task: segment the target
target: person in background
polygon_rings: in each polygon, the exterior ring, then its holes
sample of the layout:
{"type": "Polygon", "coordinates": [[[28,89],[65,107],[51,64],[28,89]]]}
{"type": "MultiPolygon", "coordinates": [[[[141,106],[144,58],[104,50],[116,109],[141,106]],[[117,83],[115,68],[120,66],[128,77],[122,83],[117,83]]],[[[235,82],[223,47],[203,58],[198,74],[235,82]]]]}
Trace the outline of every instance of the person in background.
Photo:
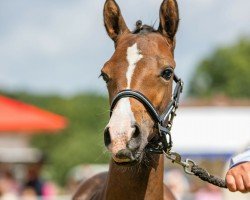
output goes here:
{"type": "Polygon", "coordinates": [[[227,173],[226,176],[226,182],[228,189],[232,192],[241,191],[239,192],[245,193],[250,192],[250,147],[249,145],[245,152],[239,154],[231,159],[230,168],[227,173]]]}
{"type": "MultiPolygon", "coordinates": [[[[34,163],[36,164],[31,164],[28,168],[27,176],[26,180],[27,179],[23,189],[28,191],[27,194],[30,194],[31,192],[30,193],[31,190],[34,191],[37,196],[42,196],[42,192],[44,184],[44,182],[41,177],[41,175],[42,163],[34,163]]],[[[31,193],[33,194],[33,192],[31,193]]]]}
{"type": "Polygon", "coordinates": [[[3,200],[18,200],[17,193],[18,195],[18,184],[14,178],[12,173],[8,171],[1,173],[0,176],[0,199],[3,200]]]}
{"type": "Polygon", "coordinates": [[[211,184],[207,183],[205,183],[203,187],[202,187],[196,192],[195,192],[194,196],[194,200],[220,200],[224,199],[222,197],[222,193],[220,189],[220,188],[217,187],[211,184]]]}
{"type": "Polygon", "coordinates": [[[178,169],[172,169],[167,171],[164,174],[164,183],[167,185],[174,195],[176,199],[177,200],[189,200],[194,199],[190,197],[190,186],[188,180],[183,173],[183,172],[178,169]]]}

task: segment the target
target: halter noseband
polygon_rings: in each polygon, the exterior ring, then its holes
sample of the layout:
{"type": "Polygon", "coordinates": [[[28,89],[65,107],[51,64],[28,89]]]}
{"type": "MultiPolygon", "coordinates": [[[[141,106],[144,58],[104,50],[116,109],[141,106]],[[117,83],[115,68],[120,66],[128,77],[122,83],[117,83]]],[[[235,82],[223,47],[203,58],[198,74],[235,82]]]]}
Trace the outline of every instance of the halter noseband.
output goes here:
{"type": "Polygon", "coordinates": [[[111,104],[110,112],[110,116],[111,116],[114,108],[120,99],[128,97],[133,98],[137,100],[141,103],[143,104],[149,114],[152,118],[156,125],[159,132],[159,139],[156,140],[156,142],[151,142],[146,146],[146,150],[151,153],[155,153],[159,154],[163,153],[163,151],[167,152],[171,150],[172,144],[171,134],[170,132],[172,127],[172,123],[174,118],[176,114],[175,113],[178,107],[179,103],[180,94],[182,93],[183,85],[183,83],[181,79],[180,79],[174,74],[173,80],[174,80],[176,84],[172,98],[172,99],[169,103],[164,112],[160,115],[153,105],[146,96],[141,93],[137,91],[134,91],[129,89],[120,91],[114,98],[111,104]]]}

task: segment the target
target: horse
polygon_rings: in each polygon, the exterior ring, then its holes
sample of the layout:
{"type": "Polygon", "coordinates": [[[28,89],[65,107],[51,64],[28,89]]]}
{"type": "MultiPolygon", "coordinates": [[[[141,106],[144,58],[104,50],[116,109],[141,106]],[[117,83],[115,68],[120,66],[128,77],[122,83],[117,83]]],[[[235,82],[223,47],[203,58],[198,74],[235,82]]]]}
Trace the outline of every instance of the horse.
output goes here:
{"type": "Polygon", "coordinates": [[[155,108],[161,114],[171,100],[172,89],[174,77],[175,62],[174,58],[175,38],[179,22],[179,14],[178,5],[176,0],[163,0],[160,7],[159,22],[158,30],[152,27],[141,23],[141,21],[137,22],[135,30],[130,31],[127,26],[122,15],[119,7],[115,0],[106,0],[103,11],[104,23],[108,36],[114,41],[115,51],[111,58],[105,63],[101,71],[101,76],[106,83],[108,90],[110,105],[115,97],[116,102],[112,109],[112,113],[109,121],[104,131],[104,142],[106,147],[112,156],[109,167],[109,171],[95,176],[82,183],[77,190],[73,197],[74,200],[149,200],[173,200],[175,197],[163,182],[164,162],[164,158],[162,154],[154,154],[146,152],[146,147],[157,137],[158,131],[153,119],[143,104],[135,98],[129,97],[116,99],[117,95],[120,91],[127,90],[136,91],[144,96],[155,108]]]}

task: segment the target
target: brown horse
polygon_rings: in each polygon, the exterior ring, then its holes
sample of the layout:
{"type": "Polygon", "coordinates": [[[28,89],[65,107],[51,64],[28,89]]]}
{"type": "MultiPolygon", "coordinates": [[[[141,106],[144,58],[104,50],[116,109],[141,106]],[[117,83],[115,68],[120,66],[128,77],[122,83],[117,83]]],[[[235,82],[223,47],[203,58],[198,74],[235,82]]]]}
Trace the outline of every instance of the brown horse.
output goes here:
{"type": "MultiPolygon", "coordinates": [[[[168,103],[171,99],[173,76],[173,71],[175,67],[174,55],[175,43],[175,35],[177,31],[179,20],[178,6],[176,0],[164,0],[161,5],[160,10],[160,24],[157,30],[149,26],[138,23],[136,29],[132,33],[127,27],[117,4],[114,0],[106,0],[104,7],[104,22],[106,30],[109,36],[115,42],[115,52],[109,61],[102,67],[101,75],[106,83],[108,88],[110,103],[120,90],[129,89],[141,92],[150,100],[159,113],[163,112],[168,103]]],[[[118,102],[113,110],[111,118],[104,132],[104,137],[105,145],[111,153],[112,157],[110,164],[109,172],[96,175],[82,184],[72,199],[79,200],[97,199],[118,200],[140,200],[145,199],[150,200],[175,199],[173,195],[163,183],[163,172],[164,168],[163,159],[163,155],[146,153],[145,148],[156,135],[158,133],[151,117],[145,108],[140,102],[133,98],[122,98],[118,102]]]]}

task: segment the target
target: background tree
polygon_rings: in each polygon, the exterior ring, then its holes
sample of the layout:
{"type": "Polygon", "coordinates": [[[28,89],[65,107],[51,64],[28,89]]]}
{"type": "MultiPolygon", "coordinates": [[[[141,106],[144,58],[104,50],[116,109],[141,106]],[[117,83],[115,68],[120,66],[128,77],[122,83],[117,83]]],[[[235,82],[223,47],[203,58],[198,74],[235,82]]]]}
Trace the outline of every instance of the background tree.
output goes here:
{"type": "Polygon", "coordinates": [[[250,38],[241,38],[237,43],[231,46],[217,49],[208,57],[204,59],[199,63],[196,71],[191,81],[190,85],[189,96],[202,97],[208,97],[214,95],[223,95],[234,98],[250,98],[250,38]]]}

